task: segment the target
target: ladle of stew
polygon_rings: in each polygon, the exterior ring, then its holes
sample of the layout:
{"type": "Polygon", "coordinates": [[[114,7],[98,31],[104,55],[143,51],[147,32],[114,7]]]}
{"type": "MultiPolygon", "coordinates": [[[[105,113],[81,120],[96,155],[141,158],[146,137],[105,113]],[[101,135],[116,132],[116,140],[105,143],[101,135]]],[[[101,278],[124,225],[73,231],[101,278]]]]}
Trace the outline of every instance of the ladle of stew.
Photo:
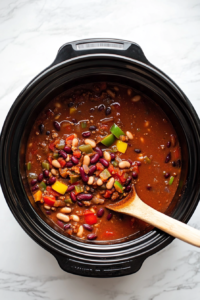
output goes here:
{"type": "Polygon", "coordinates": [[[174,237],[186,242],[195,246],[200,247],[200,231],[187,225],[164,214],[152,208],[146,204],[141,200],[137,194],[134,185],[132,190],[127,197],[120,201],[119,201],[114,204],[110,204],[106,206],[109,209],[121,213],[137,218],[148,223],[153,226],[158,228],[174,237]]]}

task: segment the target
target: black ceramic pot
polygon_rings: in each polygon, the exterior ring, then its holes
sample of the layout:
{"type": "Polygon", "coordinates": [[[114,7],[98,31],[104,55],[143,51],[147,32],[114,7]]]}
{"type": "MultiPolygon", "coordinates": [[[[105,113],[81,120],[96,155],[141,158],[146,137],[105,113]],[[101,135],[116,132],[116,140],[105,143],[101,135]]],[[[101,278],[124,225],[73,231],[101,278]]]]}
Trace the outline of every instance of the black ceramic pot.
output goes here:
{"type": "Polygon", "coordinates": [[[182,157],[182,170],[180,182],[177,192],[167,213],[173,217],[186,223],[193,213],[198,203],[200,188],[200,168],[197,168],[200,164],[200,132],[199,119],[189,100],[175,83],[162,72],[148,62],[141,49],[137,44],[121,40],[94,39],[90,40],[83,40],[66,44],[60,48],[53,64],[43,71],[30,82],[16,99],[8,114],[1,133],[0,156],[1,184],[5,198],[14,216],[25,231],[41,246],[54,255],[62,269],[68,272],[80,275],[96,277],[110,277],[126,275],[138,271],[146,258],[162,249],[173,241],[172,237],[160,231],[155,229],[138,238],[119,243],[81,242],[75,239],[71,239],[61,234],[56,226],[45,221],[45,217],[34,203],[25,176],[25,154],[26,144],[29,132],[35,118],[48,101],[68,88],[84,82],[108,81],[130,85],[141,91],[149,96],[160,105],[169,117],[178,134],[181,145],[182,157]],[[177,205],[177,200],[180,193],[181,197],[177,205]]]}

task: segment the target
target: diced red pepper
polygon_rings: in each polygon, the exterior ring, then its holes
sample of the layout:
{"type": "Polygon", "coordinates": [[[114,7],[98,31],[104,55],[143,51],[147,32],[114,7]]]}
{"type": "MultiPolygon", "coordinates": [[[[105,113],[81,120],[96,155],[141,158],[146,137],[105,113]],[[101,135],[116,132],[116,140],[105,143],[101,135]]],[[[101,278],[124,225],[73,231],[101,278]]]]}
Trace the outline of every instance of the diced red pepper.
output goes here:
{"type": "Polygon", "coordinates": [[[90,225],[92,225],[96,223],[97,223],[97,218],[95,214],[91,211],[90,210],[86,210],[84,213],[85,218],[85,222],[90,225]]]}
{"type": "Polygon", "coordinates": [[[112,194],[112,191],[110,190],[106,190],[105,195],[104,193],[104,198],[110,198],[112,194]]]}
{"type": "Polygon", "coordinates": [[[81,156],[81,151],[77,149],[73,151],[73,156],[77,157],[78,158],[82,157],[81,156]]]}
{"type": "Polygon", "coordinates": [[[45,196],[43,196],[43,199],[46,204],[50,206],[53,206],[56,200],[55,197],[45,196]]]}
{"type": "Polygon", "coordinates": [[[104,170],[104,166],[100,163],[97,163],[96,166],[97,170],[102,171],[104,170]]]}
{"type": "Polygon", "coordinates": [[[74,134],[71,135],[66,138],[66,144],[68,144],[68,142],[73,140],[75,136],[74,135],[74,134]]]}
{"type": "Polygon", "coordinates": [[[54,144],[55,146],[54,142],[53,142],[49,144],[49,149],[52,151],[54,151],[54,144]]]}
{"type": "Polygon", "coordinates": [[[100,124],[99,127],[100,129],[104,130],[108,130],[108,125],[104,124],[100,124]]]}
{"type": "Polygon", "coordinates": [[[61,194],[55,191],[49,186],[47,186],[46,189],[47,190],[49,194],[53,195],[55,197],[63,196],[61,194]]]}
{"type": "Polygon", "coordinates": [[[62,168],[66,165],[66,161],[62,158],[58,158],[58,160],[62,168]]]}
{"type": "Polygon", "coordinates": [[[86,215],[94,214],[95,213],[90,210],[85,210],[83,214],[86,215]]]}
{"type": "Polygon", "coordinates": [[[49,163],[52,164],[52,158],[49,154],[48,159],[49,163]]]}
{"type": "Polygon", "coordinates": [[[113,174],[114,170],[114,167],[111,163],[108,168],[108,171],[111,173],[109,174],[113,174]]]}
{"type": "Polygon", "coordinates": [[[123,173],[120,177],[119,175],[119,180],[120,178],[121,183],[125,183],[127,178],[125,174],[127,173],[123,173]]]}

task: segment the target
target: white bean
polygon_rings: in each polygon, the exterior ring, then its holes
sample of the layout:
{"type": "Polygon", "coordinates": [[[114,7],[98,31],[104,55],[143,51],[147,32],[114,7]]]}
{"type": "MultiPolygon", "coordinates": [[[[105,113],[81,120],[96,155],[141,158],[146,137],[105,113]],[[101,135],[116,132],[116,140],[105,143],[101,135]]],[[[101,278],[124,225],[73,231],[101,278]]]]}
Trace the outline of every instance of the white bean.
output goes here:
{"type": "Polygon", "coordinates": [[[114,184],[115,179],[112,177],[108,180],[108,181],[106,185],[107,190],[108,189],[112,189],[112,188],[114,184]]]}
{"type": "Polygon", "coordinates": [[[83,226],[82,225],[80,226],[79,227],[77,234],[78,237],[82,237],[83,231],[83,226]]]}
{"type": "Polygon", "coordinates": [[[92,176],[90,176],[87,183],[88,185],[92,185],[94,181],[94,177],[92,176]]]}
{"type": "Polygon", "coordinates": [[[96,183],[97,183],[98,187],[99,186],[103,185],[103,181],[99,178],[96,183]]]}
{"type": "Polygon", "coordinates": [[[80,219],[79,216],[75,215],[71,215],[70,217],[73,221],[78,222],[79,222],[80,219]]]}
{"type": "Polygon", "coordinates": [[[85,155],[83,161],[83,165],[85,165],[89,166],[90,162],[90,157],[87,155],[85,155]]]}
{"type": "Polygon", "coordinates": [[[131,132],[127,131],[126,134],[126,135],[128,138],[128,139],[132,140],[133,138],[133,136],[131,132]]]}
{"type": "Polygon", "coordinates": [[[58,171],[55,169],[51,169],[51,173],[56,176],[59,175],[58,171]]]}
{"type": "Polygon", "coordinates": [[[130,163],[127,161],[122,161],[119,163],[119,167],[122,168],[130,168],[130,163]]]}
{"type": "Polygon", "coordinates": [[[60,211],[62,213],[66,213],[64,214],[68,213],[66,214],[71,213],[71,208],[67,207],[63,207],[60,211]]]}
{"type": "Polygon", "coordinates": [[[96,146],[96,142],[94,140],[90,139],[85,139],[85,144],[88,145],[88,144],[91,145],[92,148],[95,148],[96,146]]]}
{"type": "Polygon", "coordinates": [[[134,96],[131,100],[133,102],[139,102],[137,101],[141,100],[141,96],[139,95],[134,96]]]}
{"type": "Polygon", "coordinates": [[[109,152],[108,151],[104,151],[103,154],[104,158],[109,162],[111,161],[111,156],[109,152]]]}
{"type": "Polygon", "coordinates": [[[58,213],[56,216],[58,219],[64,222],[69,222],[70,219],[69,216],[66,215],[62,213],[58,213]]]}
{"type": "Polygon", "coordinates": [[[52,208],[46,204],[44,204],[44,208],[48,210],[50,210],[52,208]]]}
{"type": "Polygon", "coordinates": [[[61,167],[60,163],[56,160],[54,160],[53,159],[52,164],[55,168],[61,168],[61,167]]]}
{"type": "Polygon", "coordinates": [[[72,145],[73,147],[77,147],[78,145],[78,140],[79,139],[75,138],[72,140],[72,145]]]}

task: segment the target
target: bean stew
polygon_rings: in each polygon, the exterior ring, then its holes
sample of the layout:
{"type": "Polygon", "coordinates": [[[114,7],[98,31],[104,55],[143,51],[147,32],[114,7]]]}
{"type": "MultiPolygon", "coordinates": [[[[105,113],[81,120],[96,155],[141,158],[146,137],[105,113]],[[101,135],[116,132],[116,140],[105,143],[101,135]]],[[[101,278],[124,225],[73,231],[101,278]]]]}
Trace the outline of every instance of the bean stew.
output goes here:
{"type": "Polygon", "coordinates": [[[29,136],[26,153],[26,167],[28,181],[35,201],[47,218],[60,227],[64,235],[77,237],[83,240],[115,240],[125,238],[144,232],[150,228],[149,224],[135,218],[109,211],[105,206],[121,199],[128,195],[134,183],[139,197],[147,204],[159,211],[166,212],[176,192],[180,177],[181,167],[181,154],[180,145],[175,130],[166,115],[152,99],[130,87],[108,83],[101,82],[78,86],[67,91],[58,96],[49,103],[36,119],[29,136]]]}

